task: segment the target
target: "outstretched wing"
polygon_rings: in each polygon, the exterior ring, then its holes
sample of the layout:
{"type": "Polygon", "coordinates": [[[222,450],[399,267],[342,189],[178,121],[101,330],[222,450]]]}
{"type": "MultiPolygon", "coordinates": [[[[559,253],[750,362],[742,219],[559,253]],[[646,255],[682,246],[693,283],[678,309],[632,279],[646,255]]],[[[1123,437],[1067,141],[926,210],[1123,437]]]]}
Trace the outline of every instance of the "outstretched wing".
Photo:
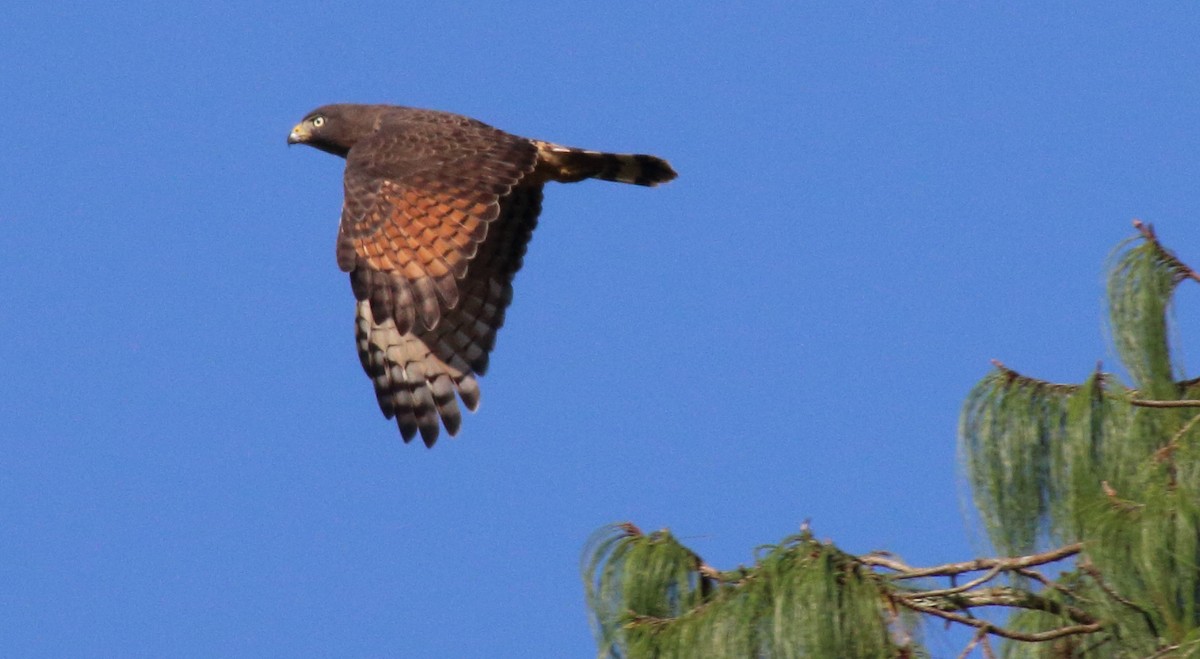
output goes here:
{"type": "Polygon", "coordinates": [[[357,336],[360,359],[375,388],[377,398],[385,417],[394,418],[406,442],[419,432],[427,446],[432,446],[439,434],[439,419],[451,435],[455,435],[462,421],[455,392],[472,412],[478,407],[479,389],[474,376],[485,374],[497,331],[504,323],[505,311],[512,298],[512,279],[522,263],[522,258],[540,212],[541,184],[519,187],[502,200],[500,216],[490,224],[488,239],[481,244],[464,277],[457,281],[461,299],[456,307],[444,309],[439,324],[432,329],[419,325],[406,334],[399,331],[393,317],[378,323],[367,300],[357,302],[357,336]]]}
{"type": "Polygon", "coordinates": [[[540,210],[542,182],[528,177],[537,163],[537,149],[532,143],[461,116],[417,112],[388,121],[349,151],[345,176],[345,197],[337,251],[339,267],[349,273],[356,299],[358,348],[364,369],[372,379],[383,414],[395,419],[406,442],[419,431],[427,446],[435,443],[441,421],[452,435],[460,423],[455,391],[471,410],[478,404],[478,388],[472,374],[482,374],[511,296],[511,285],[540,210]]]}
{"type": "Polygon", "coordinates": [[[536,166],[537,148],[531,142],[467,118],[433,112],[409,111],[384,120],[378,129],[360,141],[348,154],[344,181],[345,195],[337,252],[339,267],[350,274],[357,299],[369,300],[375,319],[393,318],[399,331],[407,332],[419,323],[426,328],[437,327],[443,308],[452,308],[458,304],[457,280],[465,276],[469,263],[488,234],[489,224],[499,217],[501,202],[536,166]]]}

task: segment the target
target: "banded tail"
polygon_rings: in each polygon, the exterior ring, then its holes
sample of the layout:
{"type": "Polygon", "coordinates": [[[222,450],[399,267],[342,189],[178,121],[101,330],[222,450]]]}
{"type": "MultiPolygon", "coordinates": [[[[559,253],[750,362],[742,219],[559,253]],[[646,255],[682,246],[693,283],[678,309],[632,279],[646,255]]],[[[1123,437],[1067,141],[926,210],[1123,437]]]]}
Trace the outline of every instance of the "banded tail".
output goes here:
{"type": "Polygon", "coordinates": [[[536,140],[532,140],[538,150],[538,168],[548,180],[563,182],[575,182],[590,178],[646,186],[653,186],[673,180],[678,175],[666,160],[654,156],[642,154],[614,154],[574,148],[536,140]]]}

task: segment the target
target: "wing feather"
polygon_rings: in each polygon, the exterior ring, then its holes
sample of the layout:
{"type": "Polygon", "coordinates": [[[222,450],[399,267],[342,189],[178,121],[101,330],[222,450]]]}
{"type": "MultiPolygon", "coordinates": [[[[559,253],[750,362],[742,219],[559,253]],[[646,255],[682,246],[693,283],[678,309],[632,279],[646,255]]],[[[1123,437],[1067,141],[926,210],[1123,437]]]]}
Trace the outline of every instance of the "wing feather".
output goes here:
{"type": "Polygon", "coordinates": [[[375,388],[381,411],[395,421],[406,442],[418,435],[431,447],[443,426],[454,435],[462,423],[457,399],[473,411],[480,400],[475,375],[486,372],[489,355],[513,294],[511,285],[541,209],[542,182],[529,176],[537,165],[537,149],[531,142],[465,118],[433,112],[434,117],[415,111],[382,121],[375,133],[359,142],[347,156],[344,203],[337,248],[338,266],[349,274],[357,305],[356,322],[360,359],[375,388]]]}

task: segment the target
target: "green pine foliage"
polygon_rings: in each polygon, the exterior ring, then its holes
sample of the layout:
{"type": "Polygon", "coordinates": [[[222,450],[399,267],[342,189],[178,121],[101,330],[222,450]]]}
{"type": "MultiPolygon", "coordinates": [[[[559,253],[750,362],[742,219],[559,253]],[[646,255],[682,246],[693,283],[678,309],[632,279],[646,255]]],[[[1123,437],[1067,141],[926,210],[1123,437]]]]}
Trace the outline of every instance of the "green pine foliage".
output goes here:
{"type": "Polygon", "coordinates": [[[1186,267],[1153,240],[1144,240],[1131,249],[1132,240],[1124,243],[1115,250],[1108,283],[1108,298],[1112,338],[1122,362],[1132,377],[1134,385],[1150,398],[1168,398],[1175,395],[1175,379],[1168,342],[1168,312],[1174,288],[1185,279],[1186,267]]]}
{"type": "MultiPolygon", "coordinates": [[[[1055,645],[1008,644],[1008,656],[1149,656],[1163,648],[1189,643],[1200,629],[1200,447],[1200,409],[1185,402],[1200,389],[1194,381],[1183,380],[1171,359],[1169,309],[1177,285],[1194,277],[1189,268],[1161,246],[1147,226],[1140,241],[1119,247],[1110,268],[1108,296],[1113,343],[1133,383],[1127,388],[1114,375],[1097,372],[1080,385],[1058,385],[1027,378],[999,365],[969,395],[960,423],[960,452],[977,508],[994,547],[1007,554],[1029,553],[1047,545],[1083,541],[1085,548],[1074,571],[1062,577],[1060,595],[1111,623],[1101,639],[1075,639],[1070,653],[1055,645]]],[[[1016,628],[1036,630],[1040,624],[1056,625],[1043,614],[1023,612],[1012,620],[1016,628]]],[[[1184,656],[1182,647],[1165,656],[1184,656]]]]}
{"type": "Polygon", "coordinates": [[[832,545],[816,541],[806,531],[779,544],[760,548],[755,566],[728,573],[716,573],[666,531],[644,534],[629,525],[616,525],[598,530],[585,553],[585,586],[601,657],[648,657],[689,659],[696,657],[880,657],[917,656],[904,646],[910,645],[917,629],[912,616],[887,610],[884,579],[832,545]]]}
{"type": "Polygon", "coordinates": [[[961,463],[980,519],[995,549],[1003,555],[1045,559],[1015,565],[1010,559],[950,564],[933,569],[912,568],[885,556],[853,557],[805,532],[760,550],[753,565],[728,573],[717,572],[665,531],[643,534],[629,524],[599,530],[584,555],[584,580],[601,657],[803,657],[830,658],[926,656],[918,635],[921,615],[975,627],[978,633],[970,648],[992,656],[986,635],[1007,637],[1003,652],[1006,657],[1200,657],[1200,380],[1185,380],[1171,352],[1170,308],[1174,292],[1183,282],[1200,283],[1200,277],[1159,243],[1151,228],[1135,222],[1142,236],[1119,246],[1109,266],[1108,303],[1113,344],[1131,382],[1098,369],[1080,384],[1057,384],[1025,376],[999,363],[967,396],[959,426],[961,463]],[[1013,612],[1005,622],[988,622],[973,615],[978,608],[999,606],[1013,612]],[[948,579],[946,586],[931,586],[915,577],[948,579]],[[1057,560],[1057,575],[1045,568],[1057,560]]]}

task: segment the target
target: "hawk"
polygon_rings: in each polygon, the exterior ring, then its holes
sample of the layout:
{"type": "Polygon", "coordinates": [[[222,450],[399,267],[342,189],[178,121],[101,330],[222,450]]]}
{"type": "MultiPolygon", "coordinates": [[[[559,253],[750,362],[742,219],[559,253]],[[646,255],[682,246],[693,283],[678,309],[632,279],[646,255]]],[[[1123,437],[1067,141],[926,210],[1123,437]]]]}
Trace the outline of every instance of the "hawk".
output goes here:
{"type": "Polygon", "coordinates": [[[332,104],[315,109],[290,131],[288,144],[305,144],[345,159],[344,198],[336,248],[337,266],[348,274],[356,303],[357,349],[363,369],[372,381],[383,416],[394,419],[406,444],[419,433],[426,446],[433,447],[442,425],[452,437],[462,425],[457,399],[473,412],[481,396],[475,377],[483,375],[512,295],[512,286],[540,211],[545,182],[576,182],[588,178],[650,186],[673,180],[677,174],[665,160],[649,155],[600,153],[515,136],[468,117],[444,112],[388,105],[332,104]]]}

